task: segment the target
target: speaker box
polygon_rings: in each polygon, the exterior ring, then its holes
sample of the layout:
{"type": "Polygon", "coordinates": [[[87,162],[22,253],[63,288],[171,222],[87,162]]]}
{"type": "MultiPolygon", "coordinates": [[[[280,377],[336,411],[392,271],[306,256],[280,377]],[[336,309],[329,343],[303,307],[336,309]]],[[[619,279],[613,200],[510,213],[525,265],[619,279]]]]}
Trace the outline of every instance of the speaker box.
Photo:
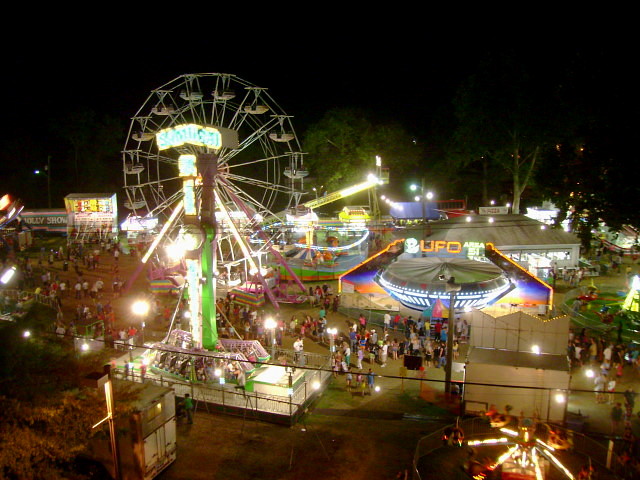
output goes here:
{"type": "Polygon", "coordinates": [[[405,367],[409,370],[419,370],[422,365],[422,356],[421,356],[404,355],[404,367],[405,367]]]}

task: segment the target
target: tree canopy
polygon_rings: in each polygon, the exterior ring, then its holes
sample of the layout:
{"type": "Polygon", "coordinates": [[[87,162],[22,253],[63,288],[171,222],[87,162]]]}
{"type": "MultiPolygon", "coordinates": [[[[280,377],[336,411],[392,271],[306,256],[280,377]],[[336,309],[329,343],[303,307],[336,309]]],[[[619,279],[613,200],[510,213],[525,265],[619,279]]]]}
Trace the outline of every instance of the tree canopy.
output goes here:
{"type": "Polygon", "coordinates": [[[618,230],[625,224],[640,226],[640,213],[637,207],[637,181],[640,171],[637,149],[632,141],[638,124],[633,107],[637,90],[626,70],[630,67],[618,57],[612,57],[606,52],[596,50],[589,55],[579,55],[567,64],[562,98],[566,119],[574,125],[573,134],[562,137],[547,153],[540,168],[537,181],[542,195],[552,201],[560,211],[558,222],[569,219],[575,232],[582,238],[584,245],[588,246],[594,229],[603,221],[612,230],[618,230]]]}
{"type": "MultiPolygon", "coordinates": [[[[513,211],[518,213],[520,209],[520,200],[526,188],[532,184],[534,172],[545,150],[555,143],[561,128],[558,116],[557,85],[555,76],[536,69],[511,53],[488,56],[475,72],[463,82],[453,101],[457,123],[451,138],[449,154],[459,167],[465,167],[475,162],[492,164],[506,178],[510,179],[513,211]]],[[[483,170],[488,171],[490,166],[484,165],[483,170]]]]}
{"type": "Polygon", "coordinates": [[[383,165],[391,168],[394,176],[401,176],[417,165],[422,157],[422,150],[402,126],[395,122],[377,122],[369,113],[362,110],[346,108],[329,110],[322,119],[307,129],[304,140],[304,151],[308,153],[306,161],[316,178],[329,190],[334,190],[366,180],[367,172],[373,172],[375,167],[375,156],[382,156],[383,165]]]}

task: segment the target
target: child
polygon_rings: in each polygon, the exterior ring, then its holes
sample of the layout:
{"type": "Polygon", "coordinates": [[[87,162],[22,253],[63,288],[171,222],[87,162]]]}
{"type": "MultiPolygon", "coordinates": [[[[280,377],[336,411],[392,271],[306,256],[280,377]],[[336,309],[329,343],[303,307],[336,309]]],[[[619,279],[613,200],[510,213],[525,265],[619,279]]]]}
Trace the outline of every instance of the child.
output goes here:
{"type": "Polygon", "coordinates": [[[361,388],[364,382],[363,381],[363,377],[361,371],[356,375],[356,389],[361,388]]]}

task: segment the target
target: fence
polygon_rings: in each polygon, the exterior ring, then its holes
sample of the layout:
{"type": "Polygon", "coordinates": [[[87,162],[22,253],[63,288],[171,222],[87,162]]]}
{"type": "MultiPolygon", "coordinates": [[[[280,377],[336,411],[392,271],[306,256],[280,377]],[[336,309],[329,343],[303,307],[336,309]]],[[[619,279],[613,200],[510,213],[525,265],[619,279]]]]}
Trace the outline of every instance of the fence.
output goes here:
{"type": "Polygon", "coordinates": [[[8,313],[12,313],[17,307],[18,303],[22,303],[24,307],[28,307],[31,302],[36,302],[47,306],[57,311],[58,307],[57,301],[52,297],[32,292],[14,289],[0,290],[0,308],[8,313]]]}
{"type": "MultiPolygon", "coordinates": [[[[412,476],[413,480],[421,480],[422,478],[419,471],[421,459],[426,456],[434,452],[443,446],[442,438],[446,430],[454,425],[449,425],[438,430],[424,437],[419,440],[415,450],[412,466],[412,476]]],[[[465,438],[485,436],[491,433],[492,430],[486,418],[476,417],[463,420],[457,425],[465,432],[465,438]]]]}
{"type": "MultiPolygon", "coordinates": [[[[588,287],[584,286],[568,291],[565,295],[565,299],[560,308],[566,314],[570,315],[572,321],[577,325],[605,334],[610,333],[615,327],[611,325],[603,324],[594,324],[593,320],[588,319],[579,311],[574,311],[570,303],[578,297],[587,293],[588,287]]],[[[617,291],[621,288],[613,286],[602,285],[597,288],[601,291],[617,291]]]]}
{"type": "Polygon", "coordinates": [[[384,327],[384,316],[385,312],[380,312],[372,310],[365,310],[360,308],[350,307],[346,307],[338,306],[338,312],[350,318],[357,319],[363,313],[367,321],[368,326],[373,325],[377,326],[381,328],[384,327]]]}
{"type": "MultiPolygon", "coordinates": [[[[615,452],[613,441],[603,443],[581,434],[556,425],[550,425],[555,432],[564,433],[565,437],[571,439],[572,446],[571,451],[579,455],[586,457],[606,471],[617,476],[624,476],[624,466],[615,452]]],[[[412,480],[421,480],[420,470],[421,466],[421,459],[434,452],[443,446],[443,436],[446,430],[455,425],[448,425],[420,439],[415,449],[412,467],[412,480]]],[[[492,428],[486,417],[473,417],[461,421],[458,425],[465,432],[465,439],[478,439],[484,437],[496,435],[496,429],[492,428]]],[[[535,436],[544,442],[548,441],[549,429],[547,424],[539,423],[535,436]]]]}
{"type": "MultiPolygon", "coordinates": [[[[285,397],[254,392],[248,392],[233,385],[207,384],[198,384],[180,380],[172,377],[168,378],[161,375],[148,374],[143,377],[139,373],[119,368],[113,370],[117,378],[132,380],[138,382],[151,383],[173,389],[177,397],[183,397],[186,393],[190,394],[196,403],[203,402],[207,412],[210,406],[220,412],[233,415],[245,415],[250,411],[255,416],[267,421],[278,423],[294,424],[304,412],[307,406],[315,400],[331,378],[331,372],[329,368],[329,356],[325,355],[305,353],[305,365],[318,370],[304,370],[304,381],[299,383],[291,395],[285,397]]],[[[294,352],[290,350],[278,349],[277,358],[287,358],[287,363],[293,365],[294,352]]]]}

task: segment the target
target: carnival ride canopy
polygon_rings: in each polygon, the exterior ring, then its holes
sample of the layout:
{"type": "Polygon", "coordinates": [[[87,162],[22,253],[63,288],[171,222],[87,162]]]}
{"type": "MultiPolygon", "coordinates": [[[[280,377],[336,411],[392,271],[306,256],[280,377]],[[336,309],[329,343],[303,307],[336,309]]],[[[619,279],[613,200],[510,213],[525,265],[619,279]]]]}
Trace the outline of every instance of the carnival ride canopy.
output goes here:
{"type": "Polygon", "coordinates": [[[398,282],[409,282],[413,284],[423,284],[443,283],[443,278],[448,279],[454,276],[456,284],[485,282],[502,276],[502,270],[493,264],[460,258],[428,257],[430,258],[413,258],[400,260],[390,265],[386,270],[390,278],[396,278],[398,282]]]}

